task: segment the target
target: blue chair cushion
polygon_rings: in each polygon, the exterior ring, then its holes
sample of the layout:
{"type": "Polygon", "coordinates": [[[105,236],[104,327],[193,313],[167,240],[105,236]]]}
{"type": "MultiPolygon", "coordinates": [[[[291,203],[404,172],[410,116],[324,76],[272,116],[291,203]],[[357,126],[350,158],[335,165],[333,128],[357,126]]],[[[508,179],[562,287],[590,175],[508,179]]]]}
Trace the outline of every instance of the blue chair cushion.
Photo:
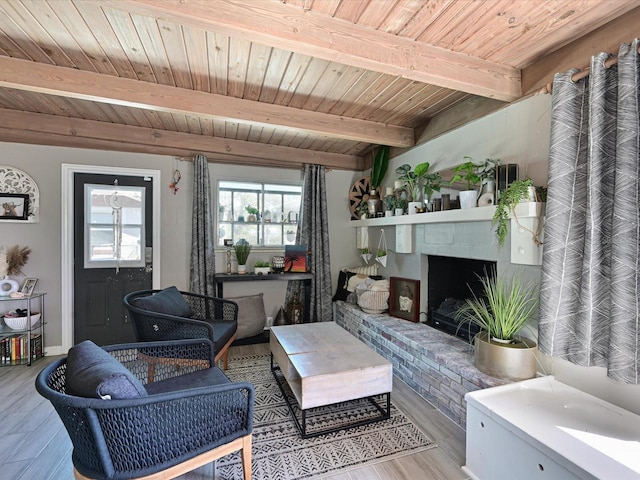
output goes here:
{"type": "Polygon", "coordinates": [[[148,395],[145,388],[137,377],[107,352],[90,340],[86,340],[76,345],[68,351],[65,386],[67,394],[90,398],[117,399],[136,398],[148,395]]]}
{"type": "Polygon", "coordinates": [[[175,286],[171,286],[160,291],[152,295],[138,298],[133,302],[136,307],[153,312],[189,318],[193,315],[192,311],[188,304],[180,292],[175,286]]]}
{"type": "Polygon", "coordinates": [[[205,320],[213,326],[214,332],[214,350],[217,354],[232,337],[237,329],[237,322],[229,321],[225,321],[205,320]]]}
{"type": "Polygon", "coordinates": [[[218,367],[214,367],[155,382],[150,383],[145,386],[147,393],[150,395],[173,392],[195,388],[232,383],[218,367]]]}

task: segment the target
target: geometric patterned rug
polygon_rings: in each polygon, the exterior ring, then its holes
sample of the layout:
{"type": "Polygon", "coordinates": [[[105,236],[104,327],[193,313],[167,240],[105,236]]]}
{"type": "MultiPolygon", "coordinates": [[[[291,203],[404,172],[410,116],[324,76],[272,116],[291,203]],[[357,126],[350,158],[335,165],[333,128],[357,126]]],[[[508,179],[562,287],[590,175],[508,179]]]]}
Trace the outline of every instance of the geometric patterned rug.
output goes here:
{"type": "MultiPolygon", "coordinates": [[[[302,439],[296,427],[280,390],[271,373],[269,354],[240,357],[234,357],[225,373],[233,381],[247,381],[256,386],[252,457],[253,480],[290,480],[319,478],[336,470],[351,468],[415,453],[436,446],[391,403],[391,419],[308,439],[302,439]]],[[[330,407],[324,413],[321,408],[313,421],[323,427],[342,418],[355,418],[363,415],[363,411],[370,407],[370,402],[347,402],[330,407]]],[[[240,456],[236,453],[216,460],[216,478],[231,479],[242,478],[240,456]]]]}

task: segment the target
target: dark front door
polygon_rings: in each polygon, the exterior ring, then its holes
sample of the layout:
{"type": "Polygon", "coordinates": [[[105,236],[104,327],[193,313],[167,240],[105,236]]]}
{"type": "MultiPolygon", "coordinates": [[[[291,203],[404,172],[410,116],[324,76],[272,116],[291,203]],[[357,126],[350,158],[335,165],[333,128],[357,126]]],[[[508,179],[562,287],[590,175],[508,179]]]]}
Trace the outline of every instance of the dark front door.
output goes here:
{"type": "Polygon", "coordinates": [[[74,344],[89,339],[100,345],[135,341],[134,332],[123,303],[123,296],[132,291],[152,288],[152,178],[144,177],[104,174],[88,174],[76,173],[74,177],[74,344]]]}

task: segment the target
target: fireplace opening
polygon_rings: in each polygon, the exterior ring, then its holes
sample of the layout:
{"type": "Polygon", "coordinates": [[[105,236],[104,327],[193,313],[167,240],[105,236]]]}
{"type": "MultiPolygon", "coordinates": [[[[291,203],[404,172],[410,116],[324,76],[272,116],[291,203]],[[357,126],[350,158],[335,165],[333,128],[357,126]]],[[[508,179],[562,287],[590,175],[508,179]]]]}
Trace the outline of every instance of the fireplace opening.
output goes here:
{"type": "Polygon", "coordinates": [[[480,296],[484,295],[484,290],[480,278],[488,275],[491,277],[495,275],[496,262],[462,258],[428,255],[428,281],[427,324],[435,328],[470,342],[479,331],[479,327],[467,321],[461,321],[456,318],[458,309],[465,304],[465,300],[475,295],[480,296]]]}

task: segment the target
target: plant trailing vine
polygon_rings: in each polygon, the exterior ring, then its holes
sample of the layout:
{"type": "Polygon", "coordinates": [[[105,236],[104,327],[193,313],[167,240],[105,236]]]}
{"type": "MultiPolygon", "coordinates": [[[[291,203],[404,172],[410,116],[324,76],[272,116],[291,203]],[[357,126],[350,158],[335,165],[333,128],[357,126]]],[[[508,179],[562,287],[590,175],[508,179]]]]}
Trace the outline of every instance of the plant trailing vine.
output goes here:
{"type": "MultiPolygon", "coordinates": [[[[531,179],[525,180],[517,180],[509,184],[507,188],[502,192],[496,204],[496,210],[493,217],[492,224],[496,226],[495,231],[500,247],[504,245],[508,231],[509,219],[510,212],[513,211],[515,217],[515,209],[518,203],[529,199],[529,187],[534,187],[531,179]]],[[[537,232],[532,232],[534,242],[539,246],[543,243],[538,238],[540,232],[540,227],[537,232]]],[[[540,218],[538,223],[540,224],[540,218]]]]}

